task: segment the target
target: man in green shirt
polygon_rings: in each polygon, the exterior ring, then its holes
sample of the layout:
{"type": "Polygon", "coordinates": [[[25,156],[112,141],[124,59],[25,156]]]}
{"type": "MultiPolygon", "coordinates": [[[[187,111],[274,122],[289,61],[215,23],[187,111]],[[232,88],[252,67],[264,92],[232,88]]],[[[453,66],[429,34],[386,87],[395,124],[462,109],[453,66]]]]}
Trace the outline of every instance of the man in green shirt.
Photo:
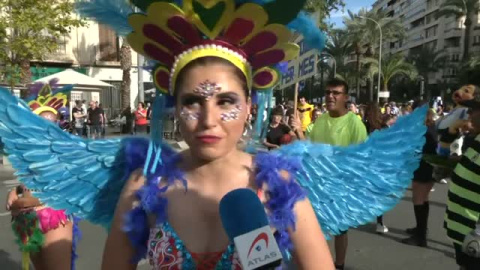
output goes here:
{"type": "MultiPolygon", "coordinates": [[[[365,126],[358,117],[347,109],[346,104],[349,99],[348,90],[348,86],[346,82],[338,79],[333,79],[327,83],[325,92],[326,106],[328,113],[323,114],[317,119],[307,137],[313,142],[342,146],[346,146],[360,143],[366,140],[367,136],[367,132],[365,126]]],[[[337,269],[343,270],[348,246],[348,240],[347,231],[335,237],[335,249],[336,257],[335,264],[337,269]]]]}

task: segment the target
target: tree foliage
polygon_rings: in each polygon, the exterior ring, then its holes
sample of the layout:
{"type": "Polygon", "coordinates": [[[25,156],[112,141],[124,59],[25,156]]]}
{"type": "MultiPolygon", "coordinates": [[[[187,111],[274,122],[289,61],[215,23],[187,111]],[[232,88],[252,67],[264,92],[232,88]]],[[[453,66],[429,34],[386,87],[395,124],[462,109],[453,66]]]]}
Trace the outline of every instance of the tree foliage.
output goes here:
{"type": "Polygon", "coordinates": [[[374,21],[378,22],[381,28],[382,34],[382,41],[385,42],[396,39],[403,39],[406,35],[405,29],[400,21],[387,15],[386,11],[377,11],[362,9],[356,14],[354,14],[349,11],[349,16],[345,18],[345,24],[347,27],[348,32],[350,36],[354,37],[355,41],[360,43],[368,49],[367,54],[369,56],[373,55],[375,52],[374,48],[378,48],[380,40],[380,32],[378,26],[374,21]]]}
{"type": "MultiPolygon", "coordinates": [[[[388,91],[388,87],[390,82],[394,77],[399,76],[404,76],[410,79],[414,79],[418,76],[418,72],[415,66],[405,61],[405,57],[401,54],[391,54],[393,55],[388,55],[382,59],[381,68],[382,66],[381,74],[383,81],[383,91],[388,91]]],[[[378,75],[379,71],[379,66],[378,59],[374,58],[367,58],[362,61],[369,66],[369,72],[370,76],[378,75]]]]}
{"type": "Polygon", "coordinates": [[[22,69],[22,80],[24,83],[29,81],[29,74],[24,74],[30,67],[30,61],[35,60],[40,60],[57,49],[60,39],[65,36],[75,27],[83,25],[84,21],[74,16],[74,1],[66,0],[0,0],[0,65],[20,66],[22,69]]]}
{"type": "Polygon", "coordinates": [[[326,19],[330,16],[331,12],[345,8],[345,4],[344,0],[306,0],[306,4],[304,9],[309,12],[312,13],[318,12],[319,16],[319,20],[320,28],[321,28],[328,31],[331,27],[326,23],[326,19]]]}

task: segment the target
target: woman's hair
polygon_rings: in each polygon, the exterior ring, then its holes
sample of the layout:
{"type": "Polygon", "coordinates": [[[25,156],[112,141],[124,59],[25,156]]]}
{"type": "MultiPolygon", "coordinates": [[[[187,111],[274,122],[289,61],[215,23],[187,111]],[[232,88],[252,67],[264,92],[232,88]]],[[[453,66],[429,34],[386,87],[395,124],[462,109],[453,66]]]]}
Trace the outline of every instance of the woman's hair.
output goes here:
{"type": "Polygon", "coordinates": [[[371,132],[375,130],[381,129],[383,125],[383,119],[381,111],[377,103],[373,102],[366,105],[364,112],[365,119],[369,126],[369,130],[367,131],[371,132]]]}
{"type": "Polygon", "coordinates": [[[176,84],[174,90],[174,99],[177,100],[178,95],[181,88],[184,82],[187,78],[186,77],[189,71],[196,67],[201,66],[206,66],[216,64],[221,64],[229,67],[232,69],[233,73],[237,78],[243,89],[247,100],[249,96],[249,91],[246,78],[242,71],[235,66],[227,60],[218,57],[208,56],[206,57],[202,57],[194,60],[188,63],[179,73],[176,80],[176,84]]]}
{"type": "Polygon", "coordinates": [[[143,102],[139,102],[137,103],[142,105],[142,108],[145,108],[145,104],[143,102]]]}

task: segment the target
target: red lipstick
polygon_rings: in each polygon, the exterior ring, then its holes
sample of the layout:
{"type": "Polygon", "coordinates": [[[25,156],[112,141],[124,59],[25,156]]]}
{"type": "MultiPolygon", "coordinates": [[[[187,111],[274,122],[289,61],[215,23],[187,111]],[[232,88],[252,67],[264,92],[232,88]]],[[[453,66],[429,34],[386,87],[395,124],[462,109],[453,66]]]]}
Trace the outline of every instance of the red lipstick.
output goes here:
{"type": "Polygon", "coordinates": [[[221,138],[216,136],[208,135],[201,135],[196,137],[199,141],[205,144],[213,144],[219,142],[221,138]]]}

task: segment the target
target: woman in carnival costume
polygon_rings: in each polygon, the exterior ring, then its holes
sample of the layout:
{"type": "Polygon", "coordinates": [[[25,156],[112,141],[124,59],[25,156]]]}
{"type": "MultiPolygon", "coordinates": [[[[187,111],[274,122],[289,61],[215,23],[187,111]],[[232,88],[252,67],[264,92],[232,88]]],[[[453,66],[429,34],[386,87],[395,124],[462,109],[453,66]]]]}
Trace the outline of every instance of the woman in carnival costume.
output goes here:
{"type": "MultiPolygon", "coordinates": [[[[74,269],[74,261],[76,257],[75,250],[75,244],[79,234],[79,230],[75,219],[71,216],[67,216],[64,210],[55,210],[44,205],[39,199],[32,196],[31,191],[22,184],[9,192],[7,202],[7,210],[11,211],[12,215],[12,229],[17,238],[17,242],[22,252],[22,269],[27,270],[31,260],[36,270],[49,269],[74,269]]],[[[56,83],[52,80],[49,84],[35,84],[29,90],[34,93],[25,100],[33,113],[49,121],[53,122],[57,121],[60,109],[65,107],[67,103],[67,93],[71,90],[72,86],[68,86],[52,91],[51,87],[56,83]]],[[[31,160],[41,158],[38,156],[30,156],[31,160]]],[[[3,142],[8,145],[8,139],[3,142]]],[[[22,177],[21,173],[17,176],[22,177]]],[[[26,126],[24,130],[29,129],[26,126]]]]}
{"type": "MultiPolygon", "coordinates": [[[[333,269],[334,265],[324,238],[369,222],[393,207],[402,197],[419,162],[419,153],[423,144],[425,107],[399,120],[392,128],[372,133],[367,142],[349,147],[338,147],[299,141],[270,152],[251,155],[239,149],[238,145],[248,139],[246,128],[250,106],[249,97],[256,93],[260,114],[281,74],[277,66],[298,56],[299,47],[289,42],[294,31],[301,33],[311,46],[321,50],[323,46],[323,37],[314,23],[301,10],[306,1],[279,0],[275,1],[193,0],[176,1],[140,0],[131,2],[141,11],[135,13],[127,2],[109,0],[78,2],[78,9],[81,14],[111,26],[120,35],[126,35],[131,48],[151,59],[153,79],[158,91],[153,105],[151,138],[123,138],[91,141],[63,133],[46,121],[25,112],[24,105],[5,91],[0,91],[0,120],[0,135],[13,159],[12,165],[24,175],[20,179],[27,187],[39,190],[37,196],[49,204],[106,227],[110,231],[104,252],[103,269],[135,269],[138,260],[147,256],[154,269],[241,269],[234,246],[223,229],[218,212],[219,201],[226,193],[239,188],[249,188],[255,191],[263,202],[278,244],[286,259],[291,254],[302,269],[333,269]],[[188,149],[178,154],[161,141],[163,112],[170,105],[174,106],[188,149]],[[38,128],[36,139],[22,136],[15,128],[26,124],[38,128]],[[31,160],[26,158],[33,153],[50,155],[52,161],[31,160]],[[77,158],[62,155],[66,150],[77,158]],[[50,197],[53,192],[62,196],[50,197]]],[[[263,123],[261,114],[257,119],[254,139],[258,139],[263,123]]]]}

